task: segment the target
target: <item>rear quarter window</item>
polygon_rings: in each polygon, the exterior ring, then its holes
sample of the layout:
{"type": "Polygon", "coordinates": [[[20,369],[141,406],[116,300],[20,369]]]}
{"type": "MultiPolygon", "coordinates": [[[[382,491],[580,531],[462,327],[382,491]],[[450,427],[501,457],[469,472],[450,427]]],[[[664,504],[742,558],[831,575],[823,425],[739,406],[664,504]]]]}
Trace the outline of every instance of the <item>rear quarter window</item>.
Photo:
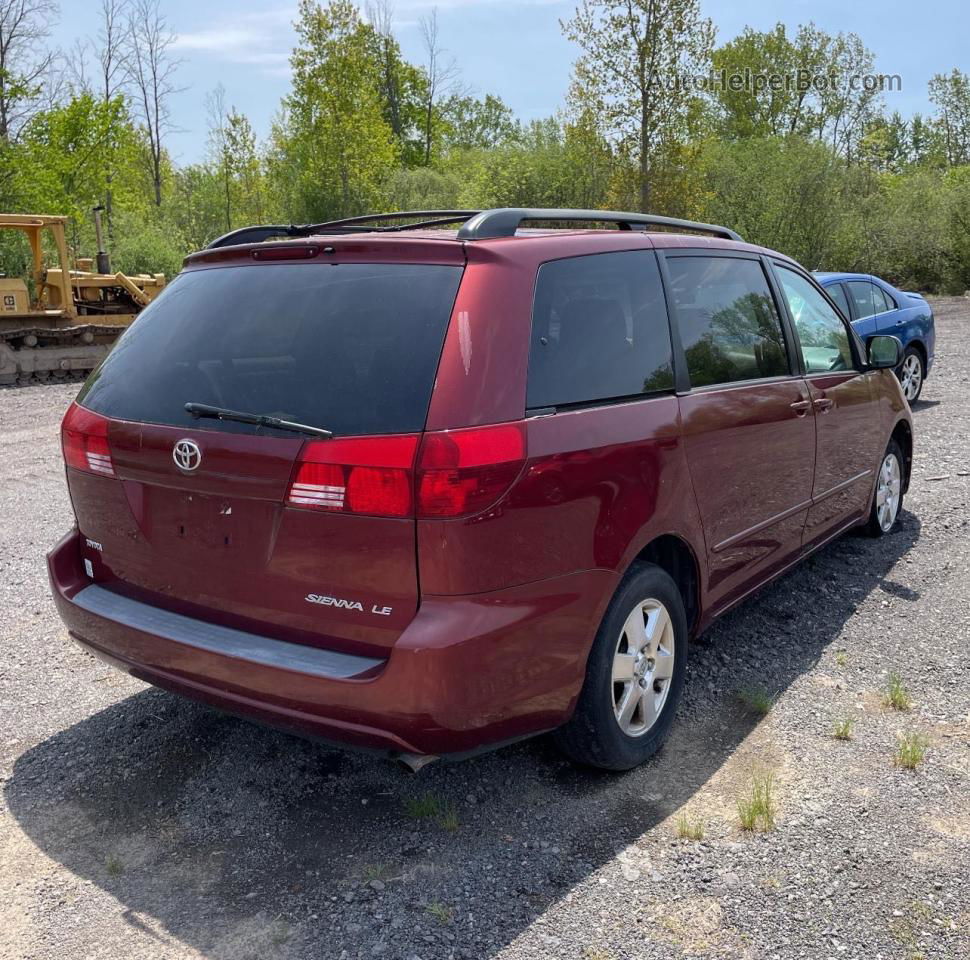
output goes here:
{"type": "Polygon", "coordinates": [[[626,251],[562,259],[543,264],[539,269],[533,311],[526,407],[534,409],[634,397],[673,389],[672,359],[668,320],[656,255],[651,251],[626,251]]]}
{"type": "Polygon", "coordinates": [[[331,430],[336,435],[413,432],[423,429],[442,344],[462,273],[462,267],[418,264],[278,264],[273,263],[184,271],[137,319],[82,390],[78,402],[102,415],[128,420],[240,432],[268,429],[217,420],[194,421],[183,407],[189,401],[278,417],[331,430]]]}

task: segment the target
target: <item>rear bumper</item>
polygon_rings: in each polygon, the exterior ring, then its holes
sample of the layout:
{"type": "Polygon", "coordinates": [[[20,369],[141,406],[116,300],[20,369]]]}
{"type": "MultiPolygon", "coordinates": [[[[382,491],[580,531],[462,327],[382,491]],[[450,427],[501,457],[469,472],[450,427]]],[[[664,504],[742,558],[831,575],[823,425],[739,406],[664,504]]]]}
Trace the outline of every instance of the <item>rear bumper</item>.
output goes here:
{"type": "Polygon", "coordinates": [[[472,597],[427,597],[385,660],[347,655],[238,631],[135,602],[93,583],[84,573],[76,530],[60,540],[47,557],[54,600],[72,638],[95,656],[147,682],[234,713],[338,743],[393,752],[442,755],[467,753],[556,727],[569,718],[582,684],[587,653],[605,604],[615,588],[615,575],[606,571],[585,572],[472,597]]]}

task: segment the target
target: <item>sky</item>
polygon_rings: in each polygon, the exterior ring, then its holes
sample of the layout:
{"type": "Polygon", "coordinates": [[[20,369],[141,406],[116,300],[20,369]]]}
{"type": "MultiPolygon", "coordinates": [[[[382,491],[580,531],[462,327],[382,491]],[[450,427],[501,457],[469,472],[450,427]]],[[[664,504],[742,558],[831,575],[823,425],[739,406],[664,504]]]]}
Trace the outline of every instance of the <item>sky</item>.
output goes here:
{"type": "MultiPolygon", "coordinates": [[[[294,43],[296,0],[161,0],[171,30],[178,36],[174,51],[181,60],[177,79],[180,90],[171,102],[175,128],[166,143],[177,163],[188,163],[203,159],[206,146],[206,94],[221,83],[226,91],[226,103],[249,116],[259,136],[266,136],[281,99],[289,90],[289,55],[294,43]]],[[[524,120],[551,115],[564,101],[577,48],[563,37],[558,22],[571,16],[576,0],[395,0],[395,31],[406,57],[419,64],[423,58],[418,19],[437,6],[440,40],[460,68],[462,81],[474,94],[498,94],[524,120]]],[[[719,44],[733,38],[747,25],[765,31],[781,19],[792,33],[797,25],[811,21],[829,33],[857,32],[876,57],[877,72],[902,76],[902,92],[886,93],[886,108],[908,115],[929,109],[925,88],[932,74],[959,68],[970,73],[970,57],[966,40],[970,23],[970,7],[965,0],[923,0],[918,5],[894,0],[795,0],[783,4],[769,0],[733,0],[729,3],[701,0],[703,12],[714,20],[719,44]]],[[[97,29],[97,0],[61,0],[61,18],[53,30],[52,42],[68,51],[77,39],[97,29]]]]}

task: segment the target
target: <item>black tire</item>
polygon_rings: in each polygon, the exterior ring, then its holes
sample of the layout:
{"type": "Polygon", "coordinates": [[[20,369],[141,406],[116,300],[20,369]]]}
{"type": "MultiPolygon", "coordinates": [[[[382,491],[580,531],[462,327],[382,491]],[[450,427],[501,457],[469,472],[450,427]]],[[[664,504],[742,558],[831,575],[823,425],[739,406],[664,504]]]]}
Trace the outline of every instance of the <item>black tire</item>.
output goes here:
{"type": "Polygon", "coordinates": [[[908,402],[912,404],[918,400],[921,394],[926,375],[925,363],[921,351],[913,346],[908,346],[905,351],[896,373],[908,402]]]}
{"type": "MultiPolygon", "coordinates": [[[[591,648],[584,684],[573,717],[553,735],[558,746],[570,758],[580,763],[607,770],[622,771],[638,766],[658,751],[669,733],[682,692],[686,671],[688,631],[683,599],[673,579],[661,568],[652,564],[640,563],[633,566],[618,588],[605,614],[591,648]],[[669,684],[655,720],[638,735],[631,735],[621,728],[614,704],[621,691],[632,690],[623,682],[613,683],[614,657],[626,655],[625,624],[638,608],[643,612],[644,604],[651,601],[661,605],[668,615],[671,629],[664,644],[673,648],[673,661],[669,684]],[[618,652],[618,643],[625,649],[618,652]]],[[[665,681],[656,680],[649,687],[659,698],[665,681]]],[[[628,683],[638,683],[643,690],[651,675],[647,673],[640,682],[635,677],[628,683]]]]}
{"type": "Polygon", "coordinates": [[[884,536],[892,532],[898,523],[902,509],[905,462],[901,447],[896,440],[892,439],[889,444],[877,470],[870,514],[865,529],[866,534],[875,538],[884,536]],[[883,472],[889,457],[895,457],[898,480],[898,498],[894,512],[888,523],[885,514],[880,517],[880,486],[883,481],[883,472]]]}

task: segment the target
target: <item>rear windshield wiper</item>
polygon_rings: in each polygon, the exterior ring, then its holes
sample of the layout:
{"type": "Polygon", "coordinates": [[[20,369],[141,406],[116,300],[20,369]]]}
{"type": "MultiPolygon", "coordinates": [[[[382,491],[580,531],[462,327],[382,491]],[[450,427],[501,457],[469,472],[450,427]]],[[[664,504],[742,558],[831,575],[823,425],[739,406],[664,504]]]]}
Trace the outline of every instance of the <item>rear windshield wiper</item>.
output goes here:
{"type": "Polygon", "coordinates": [[[195,402],[187,402],[184,406],[185,410],[196,418],[210,418],[227,421],[231,421],[269,427],[281,430],[302,433],[312,436],[327,439],[332,437],[332,432],[325,429],[290,421],[267,415],[242,412],[195,402]]]}

